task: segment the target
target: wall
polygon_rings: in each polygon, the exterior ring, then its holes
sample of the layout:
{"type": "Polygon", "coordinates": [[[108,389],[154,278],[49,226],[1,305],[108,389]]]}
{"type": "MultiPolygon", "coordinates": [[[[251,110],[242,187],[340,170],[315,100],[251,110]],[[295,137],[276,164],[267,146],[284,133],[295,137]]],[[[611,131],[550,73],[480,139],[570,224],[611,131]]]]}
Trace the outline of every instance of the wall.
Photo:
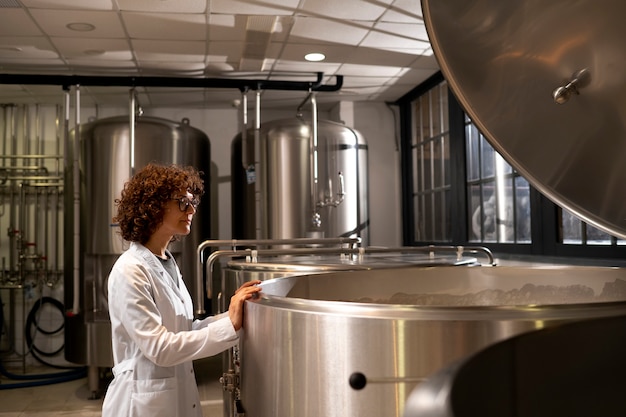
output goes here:
{"type": "MultiPolygon", "coordinates": [[[[395,247],[401,244],[401,222],[399,165],[394,112],[383,103],[369,102],[341,103],[326,111],[320,111],[319,118],[341,122],[359,131],[365,138],[368,144],[369,172],[370,245],[395,247]]],[[[213,171],[211,176],[213,192],[212,205],[213,211],[212,236],[206,238],[231,239],[230,153],[231,141],[240,130],[239,110],[232,107],[205,109],[188,109],[172,108],[144,109],[146,115],[155,116],[177,121],[187,118],[192,126],[205,132],[211,141],[213,171]]],[[[41,296],[48,296],[59,300],[63,299],[63,279],[52,285],[40,285],[33,278],[33,285],[26,290],[0,289],[0,295],[5,305],[5,322],[9,317],[11,308],[14,313],[14,327],[16,346],[10,346],[22,355],[27,349],[23,342],[23,330],[26,316],[41,296]]],[[[25,133],[22,120],[16,125],[18,149],[7,149],[15,154],[27,154],[26,137],[38,136],[44,153],[48,155],[63,154],[62,128],[57,127],[56,118],[64,116],[58,107],[39,107],[36,119],[32,106],[29,110],[32,124],[38,124],[25,133]]],[[[80,109],[81,124],[91,120],[128,114],[128,108],[84,107],[80,109]]],[[[10,227],[8,206],[10,202],[5,198],[0,204],[0,226],[3,231],[0,235],[0,259],[7,259],[10,246],[7,231],[10,227]]],[[[261,121],[267,121],[295,117],[295,110],[261,110],[261,121]]],[[[62,315],[46,305],[41,316],[49,317],[49,322],[43,324],[49,328],[57,328],[62,320],[62,315]]],[[[43,350],[54,350],[63,342],[57,337],[37,341],[43,350]]],[[[57,248],[62,245],[62,233],[49,233],[46,247],[57,248]]],[[[3,352],[10,348],[6,328],[1,340],[0,347],[3,352]]],[[[54,268],[64,269],[62,251],[58,263],[54,268]]],[[[71,110],[70,127],[75,127],[75,111],[71,110]]],[[[4,115],[1,121],[3,136],[7,136],[4,115]]],[[[62,212],[57,226],[59,231],[63,230],[62,212]]],[[[249,111],[249,126],[253,125],[253,111],[249,111]]],[[[27,355],[28,364],[32,361],[27,355]]]]}

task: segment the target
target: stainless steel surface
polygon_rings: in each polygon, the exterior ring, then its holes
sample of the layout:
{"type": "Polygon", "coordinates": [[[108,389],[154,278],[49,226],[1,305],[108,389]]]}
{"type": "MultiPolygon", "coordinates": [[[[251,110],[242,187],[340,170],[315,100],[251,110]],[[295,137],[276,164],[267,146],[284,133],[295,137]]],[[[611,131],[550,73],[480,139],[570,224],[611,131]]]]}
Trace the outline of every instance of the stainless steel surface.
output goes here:
{"type": "MultiPolygon", "coordinates": [[[[230,258],[240,257],[244,254],[246,249],[253,249],[256,251],[263,248],[271,248],[275,246],[281,246],[288,245],[292,247],[319,247],[331,245],[354,248],[360,243],[360,238],[356,237],[348,238],[336,237],[338,238],[325,238],[321,239],[315,238],[273,239],[240,239],[218,240],[207,240],[201,243],[197,249],[197,263],[196,276],[206,276],[205,282],[197,281],[194,290],[196,295],[195,300],[197,300],[194,311],[199,316],[206,314],[206,307],[202,295],[206,290],[206,299],[213,299],[213,286],[214,264],[218,259],[226,256],[230,258]],[[215,250],[206,259],[205,250],[215,250]],[[225,247],[229,248],[228,255],[224,253],[226,251],[219,249],[225,247]]],[[[223,279],[217,274],[218,282],[223,279]]],[[[219,300],[214,300],[219,303],[219,300]]]]}
{"type": "Polygon", "coordinates": [[[477,259],[466,255],[480,253],[486,258],[491,266],[494,262],[493,254],[486,248],[481,247],[443,246],[425,246],[421,247],[402,247],[398,248],[346,247],[335,248],[329,247],[306,248],[218,251],[212,253],[207,261],[208,273],[212,272],[214,263],[221,258],[239,258],[228,262],[223,272],[218,300],[218,312],[226,311],[228,299],[239,286],[248,281],[255,280],[264,281],[282,277],[326,273],[341,271],[364,270],[387,268],[398,268],[410,266],[432,267],[439,266],[457,266],[480,265],[477,259]]]}
{"type": "MultiPolygon", "coordinates": [[[[108,273],[118,256],[127,248],[121,237],[117,226],[111,222],[116,210],[114,200],[119,197],[124,184],[132,176],[131,159],[133,153],[135,170],[153,162],[191,165],[206,174],[210,172],[210,141],[203,132],[190,126],[188,120],[177,122],[151,117],[137,117],[134,129],[134,147],[131,147],[131,137],[129,127],[129,116],[119,116],[99,120],[80,126],[81,157],[81,221],[80,225],[82,266],[81,273],[80,315],[67,318],[71,323],[66,329],[66,359],[73,362],[93,366],[113,366],[110,342],[110,325],[108,321],[107,282],[108,273]]],[[[209,234],[209,205],[207,201],[199,206],[190,235],[171,245],[170,249],[177,259],[187,285],[191,288],[198,279],[202,283],[205,278],[196,276],[196,248],[209,234]]],[[[210,195],[208,188],[210,183],[209,178],[205,176],[206,197],[210,195]]],[[[66,289],[68,280],[66,272],[66,289]]]]}
{"type": "Polygon", "coordinates": [[[606,284],[625,283],[626,273],[623,269],[586,267],[416,267],[379,269],[278,278],[261,283],[263,290],[259,299],[246,303],[244,321],[245,330],[241,344],[241,401],[248,417],[315,416],[401,416],[409,393],[415,388],[417,380],[427,377],[444,366],[501,340],[526,332],[584,318],[605,317],[626,314],[626,304],[623,293],[617,295],[618,302],[597,298],[606,284]],[[518,294],[525,285],[525,295],[534,284],[539,300],[541,294],[550,296],[554,302],[537,303],[528,298],[520,305],[504,305],[497,295],[498,290],[518,294]],[[397,293],[432,296],[435,305],[382,304],[397,293]],[[351,387],[348,380],[356,373],[362,373],[371,383],[358,390],[351,387]],[[554,296],[554,288],[540,286],[562,287],[569,294],[559,302],[554,296]],[[472,294],[470,305],[458,305],[461,295],[472,294]],[[580,299],[580,285],[591,289],[595,295],[583,291],[580,299]]]}
{"type": "Polygon", "coordinates": [[[233,235],[238,238],[276,239],[314,237],[360,237],[366,246],[368,242],[368,199],[367,146],[363,137],[360,133],[343,125],[329,121],[318,120],[317,175],[317,186],[312,196],[312,124],[299,118],[264,122],[259,130],[249,129],[245,136],[247,146],[242,145],[242,134],[237,135],[233,141],[231,166],[233,181],[233,235]],[[259,143],[259,172],[252,172],[244,161],[253,161],[255,132],[259,143]],[[315,208],[320,215],[320,228],[315,227],[311,220],[315,208]],[[261,187],[258,191],[265,196],[261,199],[255,194],[257,182],[261,182],[261,187]],[[241,156],[244,149],[247,155],[241,156]]]}
{"type": "Polygon", "coordinates": [[[521,335],[502,341],[441,369],[412,391],[408,398],[403,417],[527,417],[560,416],[567,417],[596,415],[606,417],[623,417],[626,404],[623,393],[626,388],[626,381],[623,377],[626,367],[626,335],[623,331],[626,325],[626,315],[621,316],[579,321],[521,335]]]}
{"type": "MultiPolygon", "coordinates": [[[[230,297],[239,286],[248,281],[255,280],[270,280],[280,277],[330,273],[340,271],[367,270],[385,268],[399,268],[418,265],[423,267],[442,266],[477,265],[477,259],[463,254],[480,252],[493,264],[493,258],[489,249],[476,247],[429,246],[421,247],[387,248],[370,248],[348,247],[341,241],[341,247],[323,247],[335,242],[337,238],[315,239],[315,247],[291,247],[286,249],[224,250],[213,252],[207,261],[207,266],[210,271],[220,259],[232,259],[219,271],[221,279],[218,284],[220,289],[216,301],[217,313],[227,310],[230,297]]],[[[228,384],[240,375],[238,353],[230,351],[224,357],[224,416],[234,416],[236,409],[234,405],[238,399],[239,385],[233,387],[228,384]]],[[[260,240],[256,241],[260,246],[279,247],[285,244],[293,245],[305,242],[311,243],[311,239],[282,239],[278,240],[260,240]]]]}
{"type": "Polygon", "coordinates": [[[626,113],[625,52],[623,41],[626,35],[622,17],[626,14],[626,3],[617,0],[572,2],[564,1],[546,3],[538,0],[520,2],[493,0],[469,2],[463,0],[443,1],[421,0],[425,23],[434,52],[445,78],[466,111],[497,151],[530,182],[546,196],[596,227],[621,238],[626,238],[626,206],[622,200],[626,171],[626,113]]]}

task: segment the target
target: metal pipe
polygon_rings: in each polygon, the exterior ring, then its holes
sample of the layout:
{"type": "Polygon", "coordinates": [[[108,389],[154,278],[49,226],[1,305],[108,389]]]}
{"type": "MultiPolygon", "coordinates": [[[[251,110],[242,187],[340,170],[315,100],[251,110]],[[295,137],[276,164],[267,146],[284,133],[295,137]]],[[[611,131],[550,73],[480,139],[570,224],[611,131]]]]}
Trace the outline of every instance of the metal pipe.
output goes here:
{"type": "Polygon", "coordinates": [[[335,75],[336,83],[332,85],[322,85],[324,73],[317,72],[315,81],[302,82],[296,81],[263,80],[243,79],[197,78],[157,77],[126,77],[104,76],[56,75],[34,74],[0,74],[0,84],[45,85],[56,85],[68,87],[73,85],[115,87],[167,87],[226,88],[270,90],[315,91],[333,92],[341,89],[343,82],[343,76],[335,75]]]}
{"type": "MultiPolygon", "coordinates": [[[[207,240],[201,243],[197,249],[197,254],[199,261],[196,268],[196,277],[203,277],[204,255],[204,251],[209,248],[217,248],[227,246],[235,249],[242,246],[248,247],[252,246],[256,247],[266,245],[313,245],[348,244],[353,248],[360,243],[360,238],[340,238],[328,238],[324,239],[304,238],[282,239],[259,239],[239,240],[235,239],[227,240],[207,240]]],[[[203,315],[206,313],[202,283],[200,279],[196,279],[195,296],[198,304],[196,311],[196,315],[203,315]]],[[[206,283],[206,293],[208,298],[212,298],[212,278],[210,274],[207,274],[206,283]]]]}
{"type": "Polygon", "coordinates": [[[318,204],[319,163],[318,158],[319,147],[318,140],[318,114],[316,98],[314,92],[310,92],[297,108],[297,113],[298,117],[302,116],[302,110],[305,104],[310,101],[312,109],[311,112],[311,128],[312,130],[310,148],[310,172],[311,176],[310,189],[310,203],[311,221],[310,225],[314,229],[310,232],[318,232],[321,226],[321,215],[317,212],[318,204]]]}
{"type": "Polygon", "coordinates": [[[261,114],[261,90],[257,88],[255,99],[255,115],[254,138],[254,147],[255,151],[254,160],[256,180],[255,183],[255,195],[256,237],[260,239],[268,235],[268,225],[266,213],[265,213],[267,197],[267,171],[266,167],[261,166],[261,161],[268,160],[261,154],[266,152],[265,147],[262,147],[260,142],[261,114]]]}
{"type": "Polygon", "coordinates": [[[131,88],[129,92],[129,137],[129,143],[130,167],[130,171],[131,177],[134,173],[135,165],[135,157],[134,153],[135,147],[135,130],[136,122],[135,124],[136,108],[136,94],[135,88],[131,88]]]}
{"type": "Polygon", "coordinates": [[[75,91],[76,100],[75,105],[75,121],[74,138],[73,161],[73,205],[74,209],[73,218],[73,228],[74,244],[73,251],[74,255],[73,264],[73,297],[72,314],[77,315],[80,311],[80,178],[79,161],[80,139],[80,86],[77,85],[75,91]]]}
{"type": "Polygon", "coordinates": [[[248,159],[247,140],[248,111],[247,88],[242,90],[242,99],[240,104],[241,110],[241,121],[242,143],[242,165],[247,172],[250,167],[251,163],[248,159]]]}

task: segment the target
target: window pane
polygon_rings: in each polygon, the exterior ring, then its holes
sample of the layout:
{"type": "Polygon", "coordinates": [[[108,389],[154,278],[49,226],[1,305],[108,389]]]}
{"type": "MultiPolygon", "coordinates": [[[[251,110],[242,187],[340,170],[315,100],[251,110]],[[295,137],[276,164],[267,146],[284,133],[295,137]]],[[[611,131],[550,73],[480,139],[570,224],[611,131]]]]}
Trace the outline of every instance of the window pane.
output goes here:
{"type": "Polygon", "coordinates": [[[495,151],[481,134],[480,144],[481,156],[481,178],[485,179],[488,178],[492,178],[495,174],[495,151]]]}
{"type": "Polygon", "coordinates": [[[480,179],[480,138],[477,130],[474,125],[470,124],[466,126],[466,151],[467,179],[471,181],[480,179]]]}
{"type": "Polygon", "coordinates": [[[530,187],[528,182],[521,176],[515,177],[516,209],[516,225],[517,243],[531,243],[531,227],[530,204],[530,187]]]}
{"type": "Polygon", "coordinates": [[[490,183],[489,186],[484,186],[482,192],[482,199],[481,222],[483,237],[483,242],[497,242],[496,223],[496,198],[494,190],[494,183],[490,183]]]}
{"type": "Polygon", "coordinates": [[[482,241],[482,232],[481,191],[480,185],[470,185],[468,192],[468,202],[469,214],[468,214],[470,230],[468,234],[470,241],[477,242],[482,241]]]}
{"type": "Polygon", "coordinates": [[[587,244],[592,245],[607,245],[611,244],[611,236],[608,234],[590,225],[586,224],[587,240],[587,244]]]}
{"type": "Polygon", "coordinates": [[[582,222],[575,216],[570,212],[565,209],[562,209],[561,223],[562,229],[562,235],[561,239],[563,243],[570,244],[582,244],[582,222]]]}

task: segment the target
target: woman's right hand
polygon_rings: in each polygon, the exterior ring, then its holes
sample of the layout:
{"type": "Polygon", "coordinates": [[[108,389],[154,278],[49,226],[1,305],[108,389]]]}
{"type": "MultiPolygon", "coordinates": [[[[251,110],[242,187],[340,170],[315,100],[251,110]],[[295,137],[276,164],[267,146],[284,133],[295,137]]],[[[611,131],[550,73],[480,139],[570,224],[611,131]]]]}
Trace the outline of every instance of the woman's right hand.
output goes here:
{"type": "Polygon", "coordinates": [[[240,286],[231,298],[228,313],[229,311],[229,317],[235,330],[237,331],[241,329],[243,325],[243,306],[245,301],[252,298],[254,294],[260,292],[261,288],[257,286],[262,282],[259,280],[245,282],[241,287],[240,286]]]}

